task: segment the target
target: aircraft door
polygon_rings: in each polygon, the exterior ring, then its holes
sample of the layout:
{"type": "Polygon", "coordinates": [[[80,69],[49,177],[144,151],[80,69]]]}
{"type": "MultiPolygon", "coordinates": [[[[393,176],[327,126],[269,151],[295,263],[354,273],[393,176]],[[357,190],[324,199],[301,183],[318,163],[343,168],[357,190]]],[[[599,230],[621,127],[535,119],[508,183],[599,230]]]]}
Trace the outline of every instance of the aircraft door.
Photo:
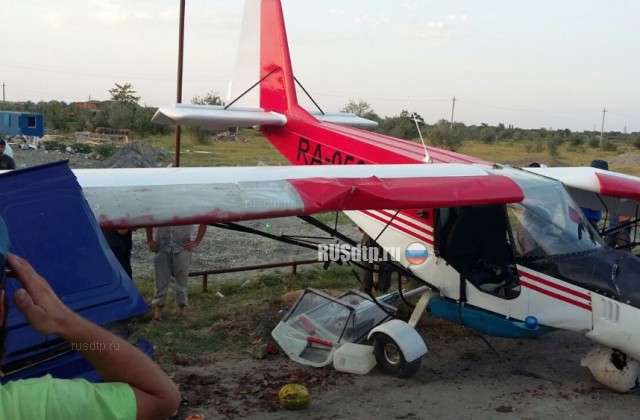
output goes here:
{"type": "Polygon", "coordinates": [[[509,226],[505,206],[501,205],[476,206],[439,209],[437,216],[435,245],[437,254],[461,274],[461,281],[468,281],[481,291],[506,299],[513,299],[520,295],[520,287],[513,249],[513,235],[509,226]]]}

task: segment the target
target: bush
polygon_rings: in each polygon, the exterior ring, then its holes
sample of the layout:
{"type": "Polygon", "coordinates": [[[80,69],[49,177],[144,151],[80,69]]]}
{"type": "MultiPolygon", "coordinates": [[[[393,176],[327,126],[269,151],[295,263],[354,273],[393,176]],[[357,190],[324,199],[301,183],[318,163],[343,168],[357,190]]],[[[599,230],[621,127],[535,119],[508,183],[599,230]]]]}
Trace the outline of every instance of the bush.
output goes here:
{"type": "Polygon", "coordinates": [[[544,145],[541,139],[538,138],[533,141],[533,143],[530,143],[525,146],[525,150],[529,153],[539,153],[543,151],[544,149],[544,145]]]}
{"type": "Polygon", "coordinates": [[[99,145],[94,148],[94,152],[99,155],[101,159],[106,159],[112,156],[116,153],[117,149],[115,146],[107,144],[101,144],[103,145],[99,145]]]}
{"type": "Polygon", "coordinates": [[[75,144],[74,144],[72,148],[73,148],[74,152],[79,153],[88,154],[92,153],[93,150],[91,145],[84,143],[77,143],[75,144]]]}
{"type": "Polygon", "coordinates": [[[456,124],[451,130],[448,124],[444,123],[438,123],[432,127],[427,136],[428,139],[432,145],[448,150],[455,151],[462,145],[464,134],[463,129],[456,124]]]}
{"type": "Polygon", "coordinates": [[[65,150],[67,146],[63,143],[59,141],[55,140],[48,140],[50,141],[42,142],[42,143],[45,150],[50,151],[63,151],[65,150]]]}
{"type": "Polygon", "coordinates": [[[547,143],[547,148],[550,155],[550,156],[557,157],[559,154],[559,147],[562,142],[560,138],[555,137],[550,139],[549,139],[547,143]]]}
{"type": "Polygon", "coordinates": [[[586,137],[582,135],[574,135],[570,137],[569,143],[569,147],[576,149],[584,145],[586,141],[586,137]]]}
{"type": "Polygon", "coordinates": [[[494,129],[490,127],[482,127],[478,133],[478,137],[481,142],[485,144],[492,144],[496,142],[498,138],[498,137],[494,129]]]}
{"type": "Polygon", "coordinates": [[[191,131],[198,144],[204,145],[211,144],[212,140],[211,139],[215,132],[214,131],[201,129],[200,127],[191,127],[191,131]]]}
{"type": "Polygon", "coordinates": [[[607,151],[611,151],[613,152],[617,151],[618,147],[616,143],[612,141],[608,140],[604,140],[602,146],[601,145],[601,150],[607,151]]]}

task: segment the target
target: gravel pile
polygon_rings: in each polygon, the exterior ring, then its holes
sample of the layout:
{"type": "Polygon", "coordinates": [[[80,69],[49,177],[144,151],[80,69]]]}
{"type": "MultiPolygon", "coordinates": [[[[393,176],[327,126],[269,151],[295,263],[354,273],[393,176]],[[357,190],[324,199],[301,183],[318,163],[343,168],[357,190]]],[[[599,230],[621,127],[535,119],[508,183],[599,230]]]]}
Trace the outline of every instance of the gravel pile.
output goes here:
{"type": "Polygon", "coordinates": [[[609,161],[610,166],[621,167],[633,167],[640,166],[640,153],[626,153],[617,156],[609,161]]]}

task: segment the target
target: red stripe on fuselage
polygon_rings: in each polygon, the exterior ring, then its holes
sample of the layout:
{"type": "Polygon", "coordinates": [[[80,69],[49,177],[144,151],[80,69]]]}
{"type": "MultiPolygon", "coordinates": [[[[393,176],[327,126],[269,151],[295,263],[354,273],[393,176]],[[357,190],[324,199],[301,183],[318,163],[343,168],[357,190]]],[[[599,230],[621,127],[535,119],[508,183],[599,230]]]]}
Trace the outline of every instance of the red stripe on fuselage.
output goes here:
{"type": "Polygon", "coordinates": [[[431,225],[427,225],[423,222],[418,220],[415,216],[404,211],[400,211],[398,215],[393,211],[389,210],[377,210],[381,213],[387,216],[392,217],[401,222],[420,231],[432,235],[433,233],[433,229],[431,225]],[[403,215],[405,217],[399,217],[399,215],[403,215]]]}
{"type": "Polygon", "coordinates": [[[589,301],[591,300],[591,296],[585,293],[578,291],[542,278],[538,276],[526,272],[520,271],[521,276],[525,277],[543,284],[549,287],[557,289],[561,291],[572,295],[584,300],[589,301]]]}
{"type": "Polygon", "coordinates": [[[564,302],[568,303],[586,310],[592,311],[591,305],[581,302],[572,299],[567,297],[553,292],[547,289],[542,288],[526,281],[521,281],[521,285],[530,289],[564,302]]]}
{"type": "Polygon", "coordinates": [[[422,235],[404,227],[399,225],[395,221],[391,222],[385,217],[372,211],[365,210],[360,212],[376,220],[381,222],[386,225],[390,225],[394,229],[403,233],[411,237],[424,242],[432,246],[433,244],[433,240],[424,235],[422,235]]]}

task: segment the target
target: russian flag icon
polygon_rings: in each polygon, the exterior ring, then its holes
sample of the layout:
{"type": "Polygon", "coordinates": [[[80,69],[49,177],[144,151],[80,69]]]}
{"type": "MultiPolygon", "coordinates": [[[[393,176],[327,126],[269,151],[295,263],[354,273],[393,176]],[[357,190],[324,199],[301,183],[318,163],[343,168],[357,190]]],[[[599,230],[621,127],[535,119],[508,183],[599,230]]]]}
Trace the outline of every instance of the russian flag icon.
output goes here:
{"type": "Polygon", "coordinates": [[[408,262],[413,265],[419,265],[425,262],[428,256],[428,251],[425,245],[421,243],[417,242],[411,244],[406,248],[405,252],[405,256],[408,262]]]}

